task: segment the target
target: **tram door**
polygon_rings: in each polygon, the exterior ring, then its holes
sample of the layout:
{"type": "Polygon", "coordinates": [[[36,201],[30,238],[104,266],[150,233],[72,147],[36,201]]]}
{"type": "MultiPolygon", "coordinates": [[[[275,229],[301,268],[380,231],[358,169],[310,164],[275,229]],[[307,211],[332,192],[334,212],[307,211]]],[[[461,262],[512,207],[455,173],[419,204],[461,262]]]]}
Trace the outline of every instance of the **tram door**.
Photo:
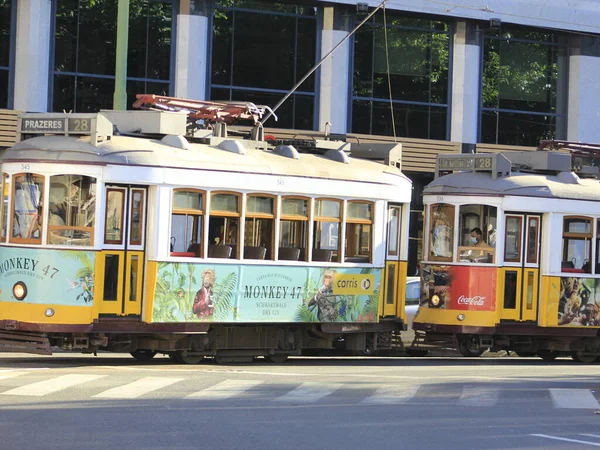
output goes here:
{"type": "Polygon", "coordinates": [[[540,278],[539,271],[541,232],[541,215],[511,214],[507,213],[505,217],[504,258],[498,285],[501,294],[499,299],[501,303],[500,320],[529,321],[536,321],[540,278]]]}
{"type": "Polygon", "coordinates": [[[102,262],[99,267],[100,271],[103,275],[99,314],[114,316],[141,316],[145,237],[145,229],[147,194],[147,187],[141,186],[106,185],[105,190],[105,199],[103,249],[100,258],[102,262]]]}
{"type": "Polygon", "coordinates": [[[384,290],[383,298],[382,316],[393,316],[405,318],[404,314],[404,301],[406,285],[406,279],[407,263],[401,259],[403,248],[402,236],[404,232],[403,209],[401,205],[389,205],[388,210],[388,217],[386,247],[386,262],[383,282],[384,290]]]}

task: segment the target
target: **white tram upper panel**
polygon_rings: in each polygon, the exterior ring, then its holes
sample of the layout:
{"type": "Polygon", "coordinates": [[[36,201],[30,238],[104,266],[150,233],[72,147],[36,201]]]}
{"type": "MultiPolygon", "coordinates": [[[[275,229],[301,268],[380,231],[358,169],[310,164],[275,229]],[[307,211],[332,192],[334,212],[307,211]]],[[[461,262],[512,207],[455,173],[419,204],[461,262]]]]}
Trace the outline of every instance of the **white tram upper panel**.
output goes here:
{"type": "Polygon", "coordinates": [[[571,171],[571,159],[569,154],[554,152],[541,152],[544,160],[548,159],[549,155],[556,156],[560,159],[560,163],[540,166],[530,165],[524,166],[518,163],[521,157],[530,157],[537,152],[516,152],[505,155],[499,154],[453,155],[455,162],[471,160],[462,172],[459,167],[454,168],[446,167],[438,168],[438,174],[442,175],[435,178],[424,190],[424,195],[446,195],[504,197],[510,196],[589,201],[600,201],[600,181],[596,178],[584,178],[571,171]],[[474,167],[475,164],[483,165],[496,163],[488,161],[500,160],[510,158],[507,167],[491,170],[489,166],[486,171],[483,167],[474,167]],[[459,170],[452,173],[444,174],[444,170],[459,170]]]}
{"type": "MultiPolygon", "coordinates": [[[[2,161],[5,171],[11,171],[10,162],[19,163],[19,167],[23,161],[87,166],[94,165],[106,166],[103,170],[103,181],[135,181],[153,184],[199,184],[199,171],[205,171],[205,177],[201,184],[234,188],[252,189],[258,179],[263,180],[262,176],[289,177],[281,191],[319,192],[318,183],[327,179],[328,195],[354,195],[359,192],[348,192],[354,182],[358,185],[353,189],[364,189],[367,183],[368,194],[363,190],[361,194],[370,197],[409,202],[411,194],[411,182],[399,169],[401,153],[400,146],[390,146],[382,151],[360,150],[359,157],[351,157],[356,153],[347,143],[331,141],[314,141],[323,154],[298,152],[292,145],[270,146],[264,141],[236,139],[224,137],[208,137],[199,142],[189,142],[181,135],[164,135],[157,133],[151,138],[146,135],[133,136],[112,134],[101,140],[89,135],[47,135],[29,138],[18,143],[3,154],[2,161]],[[372,162],[363,156],[381,160],[372,162]],[[384,158],[387,164],[380,163],[384,158]]],[[[146,111],[134,111],[129,118],[155,113],[146,111]]]]}

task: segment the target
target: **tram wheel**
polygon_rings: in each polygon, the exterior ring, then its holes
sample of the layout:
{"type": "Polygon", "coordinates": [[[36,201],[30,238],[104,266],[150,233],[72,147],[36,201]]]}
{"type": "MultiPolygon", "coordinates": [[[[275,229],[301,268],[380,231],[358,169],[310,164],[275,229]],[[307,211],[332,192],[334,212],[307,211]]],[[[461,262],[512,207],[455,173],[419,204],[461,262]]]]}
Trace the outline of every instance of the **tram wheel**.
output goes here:
{"type": "Polygon", "coordinates": [[[560,352],[552,350],[540,350],[536,353],[541,359],[547,362],[550,362],[555,360],[560,354],[560,352]]]}
{"type": "Polygon", "coordinates": [[[579,363],[583,363],[587,364],[595,362],[598,360],[598,355],[593,354],[589,354],[581,351],[574,351],[576,352],[572,352],[571,356],[573,360],[579,363]]]}
{"type": "Polygon", "coordinates": [[[144,361],[149,361],[153,359],[157,353],[157,352],[153,350],[138,349],[132,352],[131,353],[131,354],[136,360],[146,362],[144,361]]]}
{"type": "Polygon", "coordinates": [[[273,355],[267,355],[264,357],[266,361],[277,364],[282,363],[288,360],[288,355],[284,354],[275,354],[273,355]]]}
{"type": "Polygon", "coordinates": [[[470,339],[463,339],[458,342],[458,350],[461,355],[465,357],[479,357],[484,353],[486,349],[484,349],[474,346],[470,339]]]}

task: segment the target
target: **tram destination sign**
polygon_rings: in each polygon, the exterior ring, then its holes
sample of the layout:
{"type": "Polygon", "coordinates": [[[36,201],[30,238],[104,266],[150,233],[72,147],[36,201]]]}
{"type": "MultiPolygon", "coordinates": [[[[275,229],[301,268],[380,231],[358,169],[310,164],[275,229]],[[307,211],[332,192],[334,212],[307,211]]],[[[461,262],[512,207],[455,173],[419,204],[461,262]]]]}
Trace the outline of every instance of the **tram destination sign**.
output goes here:
{"type": "Polygon", "coordinates": [[[494,155],[471,155],[467,156],[459,155],[455,158],[454,155],[441,155],[439,158],[439,170],[447,171],[450,170],[492,170],[494,159],[494,155]]]}
{"type": "Polygon", "coordinates": [[[55,118],[49,117],[46,118],[26,117],[21,119],[21,133],[32,134],[43,134],[47,133],[66,134],[91,134],[92,130],[92,118],[88,117],[87,118],[75,117],[70,118],[64,117],[55,118]]]}
{"type": "Polygon", "coordinates": [[[510,173],[510,161],[501,154],[452,154],[450,155],[438,155],[436,166],[436,176],[455,171],[482,171],[491,172],[494,179],[500,174],[507,175],[510,173]]]}

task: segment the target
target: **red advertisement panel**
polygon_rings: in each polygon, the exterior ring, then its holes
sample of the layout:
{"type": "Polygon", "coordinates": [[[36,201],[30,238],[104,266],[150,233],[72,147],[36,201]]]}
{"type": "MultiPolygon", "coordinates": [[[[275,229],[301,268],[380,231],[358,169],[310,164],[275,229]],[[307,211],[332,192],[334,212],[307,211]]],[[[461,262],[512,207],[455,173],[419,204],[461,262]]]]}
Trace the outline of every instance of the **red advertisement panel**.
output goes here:
{"type": "Polygon", "coordinates": [[[496,277],[496,267],[482,267],[452,266],[451,271],[450,296],[449,309],[464,310],[487,311],[491,311],[495,310],[496,277]]]}

